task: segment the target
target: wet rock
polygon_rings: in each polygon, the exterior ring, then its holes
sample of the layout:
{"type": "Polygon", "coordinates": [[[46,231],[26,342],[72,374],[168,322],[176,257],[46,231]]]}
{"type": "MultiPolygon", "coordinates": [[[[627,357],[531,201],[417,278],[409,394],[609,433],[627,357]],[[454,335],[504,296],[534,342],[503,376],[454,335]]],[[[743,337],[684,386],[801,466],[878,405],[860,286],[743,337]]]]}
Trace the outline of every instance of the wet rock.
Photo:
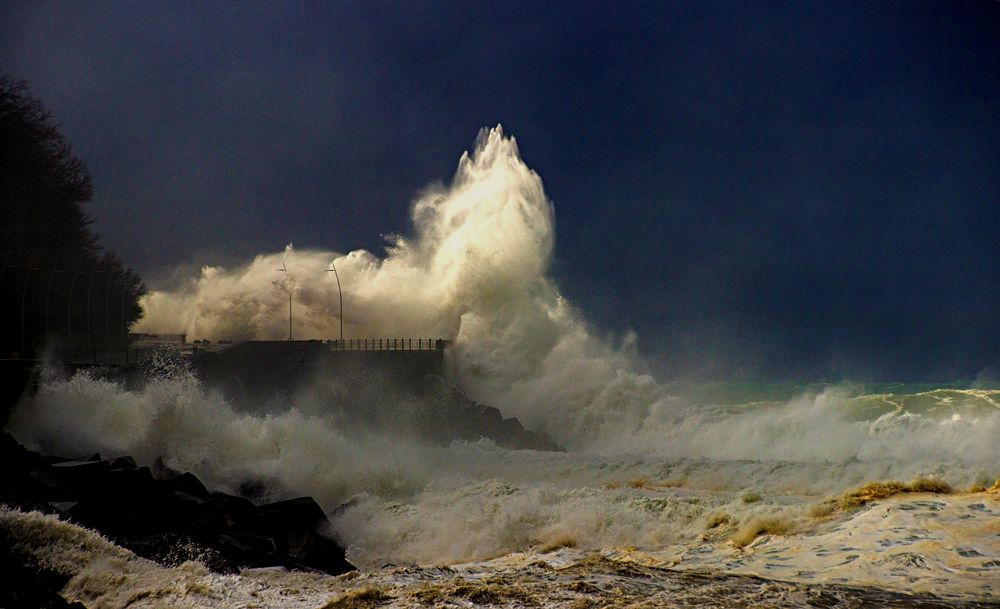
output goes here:
{"type": "Polygon", "coordinates": [[[137,467],[136,461],[130,456],[122,456],[111,461],[110,469],[114,470],[129,469],[133,469],[137,467]]]}
{"type": "Polygon", "coordinates": [[[239,410],[260,413],[273,411],[274,404],[321,404],[323,416],[333,418],[338,426],[350,432],[371,433],[412,434],[412,439],[426,443],[447,445],[456,440],[475,441],[486,438],[501,446],[514,449],[563,450],[540,432],[528,434],[517,418],[504,418],[500,409],[471,401],[459,388],[445,378],[444,352],[440,350],[338,350],[318,341],[249,341],[218,352],[196,351],[192,361],[193,369],[205,385],[222,391],[229,403],[239,410]]]}
{"type": "Polygon", "coordinates": [[[245,498],[209,491],[194,474],[171,470],[158,461],[156,477],[148,467],[137,467],[134,460],[124,456],[113,461],[95,460],[47,459],[24,448],[4,432],[0,438],[0,463],[10,466],[0,468],[0,503],[57,513],[75,522],[97,530],[119,544],[143,556],[160,561],[199,559],[217,571],[232,572],[239,568],[277,566],[338,574],[355,568],[346,561],[343,548],[323,534],[329,530],[329,521],[321,508],[312,498],[305,497],[258,506],[245,498]]]}
{"type": "Polygon", "coordinates": [[[198,478],[189,472],[186,472],[162,481],[161,486],[166,490],[185,494],[193,497],[206,498],[210,495],[208,491],[198,478]]]}
{"type": "Polygon", "coordinates": [[[457,430],[457,434],[463,439],[473,441],[484,438],[494,441],[498,445],[514,449],[525,449],[551,451],[559,451],[563,449],[544,434],[527,430],[516,417],[504,418],[500,410],[494,407],[472,401],[462,396],[452,396],[453,410],[449,413],[450,425],[457,430]]]}

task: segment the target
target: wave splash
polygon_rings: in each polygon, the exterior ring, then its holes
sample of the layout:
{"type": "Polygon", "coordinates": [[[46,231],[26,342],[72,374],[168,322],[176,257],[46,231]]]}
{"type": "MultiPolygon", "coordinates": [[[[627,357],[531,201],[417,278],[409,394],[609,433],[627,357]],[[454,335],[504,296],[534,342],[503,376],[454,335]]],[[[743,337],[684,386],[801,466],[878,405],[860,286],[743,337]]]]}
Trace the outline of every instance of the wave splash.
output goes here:
{"type": "Polygon", "coordinates": [[[260,255],[242,268],[204,267],[199,275],[173,291],[152,291],[142,302],[145,314],[138,331],[185,331],[189,337],[216,339],[279,339],[287,336],[288,292],[294,292],[294,328],[298,338],[327,338],[338,335],[338,298],[335,278],[325,270],[335,265],[343,286],[345,337],[440,336],[455,339],[454,356],[461,385],[476,399],[498,404],[530,426],[574,445],[587,446],[603,432],[636,425],[664,393],[651,376],[635,372],[633,337],[616,347],[594,336],[580,313],[563,298],[548,272],[555,240],[553,206],[546,196],[540,177],[521,160],[516,141],[499,127],[481,133],[472,152],[463,154],[450,184],[427,187],[412,203],[413,236],[391,235],[384,258],[361,249],[345,254],[287,247],[284,252],[260,255]],[[288,274],[275,272],[285,264],[288,274]]]}
{"type": "Polygon", "coordinates": [[[958,487],[993,483],[1000,469],[995,439],[1000,433],[1000,391],[941,391],[916,395],[860,395],[848,386],[806,391],[791,400],[726,404],[681,397],[639,369],[632,336],[614,344],[595,335],[577,310],[562,297],[548,270],[554,243],[554,211],[538,177],[520,158],[515,140],[498,128],[482,133],[473,152],[463,155],[451,184],[429,187],[412,204],[413,236],[392,236],[384,258],[362,250],[346,253],[292,249],[259,256],[241,268],[208,267],[177,290],[152,292],[145,301],[144,331],[184,330],[192,337],[241,339],[285,337],[288,290],[295,291],[295,326],[304,338],[336,336],[336,283],[327,266],[335,264],[344,287],[346,336],[453,336],[458,381],[473,397],[496,406],[571,448],[568,454],[505,451],[485,442],[429,448],[387,437],[354,436],[319,415],[313,404],[281,403],[267,415],[238,412],[186,373],[160,375],[136,392],[89,375],[46,379],[33,399],[16,410],[9,426],[14,436],[48,453],[132,455],[145,464],[161,457],[171,468],[195,472],[209,486],[236,493],[243,482],[263,482],[275,496],[310,493],[328,509],[351,499],[338,518],[339,531],[359,564],[480,560],[528,549],[573,546],[583,549],[692,543],[721,522],[733,528],[760,522],[801,523],[821,497],[873,480],[936,476],[958,487]],[[290,272],[276,273],[283,260],[290,272]]]}
{"type": "MultiPolygon", "coordinates": [[[[413,236],[392,236],[384,258],[362,250],[345,254],[288,248],[282,253],[262,254],[240,268],[209,267],[174,291],[154,291],[144,299],[144,330],[184,329],[192,338],[283,338],[288,292],[295,293],[295,325],[304,337],[333,337],[339,325],[335,277],[325,270],[335,264],[344,287],[346,336],[402,335],[455,337],[453,359],[459,383],[475,398],[497,406],[579,454],[636,456],[646,464],[682,459],[798,463],[772,479],[811,489],[807,465],[859,461],[871,464],[873,476],[884,478],[963,471],[958,477],[992,477],[999,457],[992,441],[1000,431],[1000,392],[984,390],[908,396],[856,396],[849,387],[833,387],[806,392],[788,401],[730,405],[672,395],[671,388],[641,372],[631,336],[616,345],[594,334],[580,314],[561,294],[548,272],[554,245],[554,209],[537,174],[522,161],[516,141],[499,127],[481,132],[472,151],[462,155],[451,183],[428,187],[412,203],[413,236]]],[[[266,417],[234,412],[219,396],[203,390],[188,374],[166,374],[135,393],[87,376],[45,382],[33,405],[18,416],[19,437],[71,454],[97,450],[131,453],[147,462],[160,456],[223,487],[251,476],[314,495],[328,505],[374,487],[382,497],[415,492],[438,476],[436,452],[383,437],[353,438],[316,414],[323,409],[307,404],[283,404],[266,417]]],[[[527,477],[487,462],[476,474],[527,477]]],[[[856,478],[835,476],[833,485],[859,483],[856,478]]],[[[753,467],[747,485],[764,484],[753,467]]],[[[635,475],[657,477],[657,471],[637,471],[635,475]]]]}
{"type": "Polygon", "coordinates": [[[632,437],[631,451],[550,453],[505,450],[485,441],[438,447],[410,444],[397,437],[356,436],[340,429],[306,405],[288,404],[283,411],[265,415],[236,412],[217,393],[205,391],[189,374],[153,379],[143,390],[129,391],[114,383],[80,374],[68,379],[47,379],[33,400],[15,411],[9,431],[31,446],[53,454],[86,455],[98,450],[106,456],[130,454],[146,465],[160,458],[173,469],[192,471],[209,486],[238,494],[244,485],[270,488],[269,500],[310,493],[329,511],[350,500],[335,520],[353,562],[368,565],[402,561],[422,563],[480,560],[531,548],[567,545],[589,550],[621,546],[660,547],[692,540],[705,533],[720,512],[733,527],[757,519],[808,520],[811,509],[825,497],[874,479],[888,480],[932,476],[962,489],[972,484],[991,485],[1000,471],[993,445],[1000,423],[997,413],[976,419],[930,418],[924,415],[902,413],[867,421],[850,421],[843,414],[856,399],[832,392],[779,405],[722,408],[697,409],[675,426],[655,433],[632,437]]]}

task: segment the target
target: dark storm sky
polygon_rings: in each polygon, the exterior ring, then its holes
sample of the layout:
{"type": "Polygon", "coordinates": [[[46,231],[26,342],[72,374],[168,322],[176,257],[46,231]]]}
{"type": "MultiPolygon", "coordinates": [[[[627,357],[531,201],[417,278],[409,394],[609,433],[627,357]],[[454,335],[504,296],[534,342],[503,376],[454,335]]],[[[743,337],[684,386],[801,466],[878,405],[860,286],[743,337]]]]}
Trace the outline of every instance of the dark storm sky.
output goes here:
{"type": "Polygon", "coordinates": [[[91,208],[104,241],[153,280],[180,263],[226,263],[293,243],[337,249],[380,248],[382,233],[407,231],[409,201],[428,182],[447,179],[481,127],[500,123],[518,138],[526,162],[541,174],[557,212],[556,279],[601,332],[638,331],[641,349],[663,374],[691,372],[770,378],[953,378],[998,369],[1000,352],[1000,3],[992,1],[922,2],[698,2],[641,3],[351,3],[281,4],[6,2],[0,12],[0,69],[28,80],[90,168],[98,192],[91,208]]]}

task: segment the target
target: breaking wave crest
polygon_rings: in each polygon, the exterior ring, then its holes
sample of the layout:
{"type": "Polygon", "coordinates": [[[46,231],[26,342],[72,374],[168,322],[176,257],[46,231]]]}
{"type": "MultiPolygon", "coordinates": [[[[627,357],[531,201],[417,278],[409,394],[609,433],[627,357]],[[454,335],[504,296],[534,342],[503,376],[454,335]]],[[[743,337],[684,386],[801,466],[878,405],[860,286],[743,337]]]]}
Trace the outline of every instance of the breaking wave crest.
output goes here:
{"type": "Polygon", "coordinates": [[[185,331],[192,338],[264,339],[284,337],[289,289],[295,296],[295,325],[302,338],[334,336],[338,322],[335,278],[324,270],[333,262],[344,285],[345,336],[441,336],[455,338],[451,356],[458,383],[472,396],[556,438],[569,452],[504,451],[486,440],[436,447],[340,429],[315,403],[270,404],[268,414],[239,412],[187,373],[161,374],[135,391],[88,374],[45,378],[36,395],[16,408],[8,428],[20,440],[46,452],[74,456],[99,451],[106,456],[130,454],[146,465],[161,457],[170,468],[195,472],[209,486],[238,493],[245,484],[270,489],[271,498],[310,493],[329,511],[339,506],[335,526],[357,564],[482,560],[523,550],[568,547],[598,549],[623,546],[660,547],[742,535],[747,544],[762,532],[788,532],[809,521],[811,505],[870,480],[907,480],[927,475],[958,488],[991,483],[1000,475],[1000,390],[947,390],[869,394],[847,385],[802,391],[791,399],[762,401],[751,396],[724,403],[692,392],[680,393],[639,370],[633,336],[610,342],[595,335],[547,274],[554,243],[553,211],[539,177],[521,161],[515,142],[498,128],[482,133],[472,153],[463,155],[451,184],[428,188],[412,204],[413,236],[392,236],[384,258],[365,251],[342,253],[293,249],[262,255],[240,268],[208,267],[175,291],[154,291],[145,299],[142,331],[185,331]],[[275,273],[284,260],[288,274],[275,273]]]}
{"type": "Polygon", "coordinates": [[[328,511],[347,501],[336,519],[336,527],[358,564],[375,565],[390,561],[427,563],[485,559],[524,549],[565,545],[588,549],[635,545],[646,547],[678,543],[704,533],[708,521],[721,509],[735,525],[757,518],[779,518],[786,522],[808,517],[810,505],[870,480],[933,476],[962,489],[972,484],[991,485],[1000,472],[993,445],[1000,425],[996,412],[973,419],[905,413],[858,421],[846,418],[856,400],[834,390],[782,404],[689,408],[687,417],[639,432],[616,451],[577,451],[562,453],[505,450],[485,441],[440,447],[411,444],[392,437],[351,435],[320,416],[306,414],[294,404],[268,415],[235,412],[218,394],[206,391],[187,373],[152,380],[144,389],[129,391],[114,383],[79,374],[70,379],[47,379],[32,402],[16,409],[9,428],[17,438],[52,454],[84,455],[100,450],[105,456],[130,454],[148,465],[159,457],[170,467],[194,472],[210,486],[238,493],[247,484],[270,487],[272,500],[298,494],[312,494],[328,511]],[[807,497],[789,508],[787,496],[807,497]]]}
{"type": "Polygon", "coordinates": [[[138,329],[152,332],[183,331],[193,338],[226,339],[270,339],[286,337],[288,292],[295,293],[294,324],[298,338],[329,338],[337,335],[338,300],[336,278],[325,270],[333,263],[343,284],[345,337],[438,336],[455,339],[454,360],[460,383],[473,397],[500,405],[532,427],[559,437],[565,443],[584,446],[601,433],[637,423],[663,393],[652,377],[634,372],[631,337],[617,348],[593,336],[581,315],[564,299],[548,273],[555,238],[553,206],[545,194],[540,177],[521,160],[516,142],[498,127],[481,133],[473,152],[463,154],[451,184],[428,187],[412,204],[413,236],[391,236],[384,258],[360,249],[346,254],[288,247],[284,252],[258,255],[251,263],[238,268],[204,267],[200,275],[173,291],[154,291],[143,300],[145,316],[138,329]],[[289,273],[275,272],[284,262],[289,273]]]}
{"type": "Polygon", "coordinates": [[[748,414],[717,408],[692,408],[636,365],[634,336],[625,336],[617,346],[595,335],[579,312],[559,292],[548,272],[555,239],[553,206],[545,194],[540,177],[522,161],[515,140],[498,127],[481,133],[472,152],[463,154],[450,184],[428,187],[412,204],[413,236],[391,236],[384,258],[360,249],[346,254],[313,250],[262,254],[240,268],[208,267],[175,291],[154,291],[142,302],[146,313],[140,329],[187,332],[190,337],[242,339],[285,337],[288,290],[296,295],[295,324],[303,338],[337,336],[337,290],[334,276],[324,271],[334,263],[343,282],[345,336],[442,336],[455,339],[452,359],[458,382],[472,397],[491,404],[573,449],[746,459],[840,460],[850,458],[996,458],[986,439],[997,429],[999,408],[989,412],[965,412],[957,404],[945,405],[946,417],[901,408],[859,421],[845,395],[836,388],[748,414]],[[276,273],[284,261],[289,273],[276,273]]]}

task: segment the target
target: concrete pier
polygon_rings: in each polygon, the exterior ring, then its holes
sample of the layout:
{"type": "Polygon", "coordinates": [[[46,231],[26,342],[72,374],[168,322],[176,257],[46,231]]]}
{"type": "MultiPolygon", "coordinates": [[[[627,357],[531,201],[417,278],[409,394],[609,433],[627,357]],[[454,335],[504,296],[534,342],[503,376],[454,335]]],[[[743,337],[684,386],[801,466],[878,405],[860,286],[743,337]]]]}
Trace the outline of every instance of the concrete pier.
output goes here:
{"type": "Polygon", "coordinates": [[[222,389],[227,398],[246,406],[266,400],[279,393],[290,397],[306,386],[319,384],[335,388],[337,394],[361,399],[386,398],[402,396],[423,397],[436,390],[447,375],[444,353],[450,342],[440,339],[354,339],[346,341],[254,341],[238,344],[220,351],[194,350],[192,357],[192,368],[205,383],[222,389]]]}

